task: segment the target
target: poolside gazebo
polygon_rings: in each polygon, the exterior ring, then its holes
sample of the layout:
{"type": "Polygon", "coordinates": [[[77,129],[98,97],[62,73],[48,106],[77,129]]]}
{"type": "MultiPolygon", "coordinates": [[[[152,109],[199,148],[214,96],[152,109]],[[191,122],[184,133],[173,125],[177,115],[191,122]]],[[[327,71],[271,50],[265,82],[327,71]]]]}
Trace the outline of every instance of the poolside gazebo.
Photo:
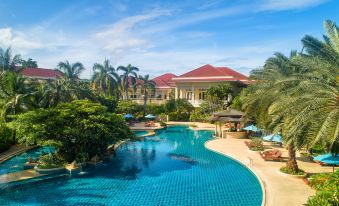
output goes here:
{"type": "Polygon", "coordinates": [[[220,112],[213,113],[213,115],[210,119],[211,121],[215,123],[216,127],[215,130],[216,136],[220,137],[220,135],[223,139],[224,135],[225,130],[226,135],[226,136],[230,135],[234,137],[240,138],[245,136],[247,132],[238,132],[240,131],[235,132],[231,131],[232,125],[233,124],[235,124],[236,130],[240,130],[240,123],[244,122],[245,120],[245,115],[243,112],[229,108],[225,110],[220,112]],[[224,131],[222,129],[222,125],[223,123],[227,123],[228,125],[228,129],[224,130],[224,131]]]}

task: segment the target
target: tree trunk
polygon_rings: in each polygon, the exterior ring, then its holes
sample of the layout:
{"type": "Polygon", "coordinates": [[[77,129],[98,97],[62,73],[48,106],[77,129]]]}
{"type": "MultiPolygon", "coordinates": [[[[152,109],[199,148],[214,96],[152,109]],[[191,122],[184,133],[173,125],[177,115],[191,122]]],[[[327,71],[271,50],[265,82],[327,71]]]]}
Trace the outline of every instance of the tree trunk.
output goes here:
{"type": "Polygon", "coordinates": [[[147,103],[147,94],[145,91],[144,96],[144,106],[143,104],[144,110],[144,117],[146,115],[147,103]]]}
{"type": "Polygon", "coordinates": [[[128,100],[129,99],[128,94],[128,79],[126,82],[125,88],[125,92],[126,100],[128,100]]]}
{"type": "Polygon", "coordinates": [[[295,147],[293,142],[291,142],[288,146],[288,152],[289,158],[286,164],[286,167],[294,171],[294,172],[298,172],[299,170],[298,165],[296,159],[296,154],[295,147]]]}

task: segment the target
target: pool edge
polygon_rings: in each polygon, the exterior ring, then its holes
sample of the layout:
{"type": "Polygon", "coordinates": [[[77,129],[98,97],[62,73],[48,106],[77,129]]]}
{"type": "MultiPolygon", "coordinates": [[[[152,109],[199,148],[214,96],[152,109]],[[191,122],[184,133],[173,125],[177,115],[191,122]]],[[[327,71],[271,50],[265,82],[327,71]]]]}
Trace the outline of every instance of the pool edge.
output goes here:
{"type": "Polygon", "coordinates": [[[229,154],[225,154],[215,150],[207,146],[207,143],[214,140],[215,139],[210,139],[212,140],[209,140],[204,143],[204,147],[209,150],[216,153],[227,157],[241,164],[242,165],[254,174],[254,175],[258,180],[258,181],[260,184],[262,191],[262,202],[261,206],[266,206],[267,201],[267,197],[266,193],[267,193],[265,182],[262,179],[253,168],[251,168],[246,165],[240,160],[233,156],[229,154]]]}

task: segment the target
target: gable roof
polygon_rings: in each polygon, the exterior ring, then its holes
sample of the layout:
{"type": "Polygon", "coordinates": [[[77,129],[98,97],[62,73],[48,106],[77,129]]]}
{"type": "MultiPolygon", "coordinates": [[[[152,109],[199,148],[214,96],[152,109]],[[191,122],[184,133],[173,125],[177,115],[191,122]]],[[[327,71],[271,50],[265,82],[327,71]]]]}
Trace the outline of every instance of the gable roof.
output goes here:
{"type": "Polygon", "coordinates": [[[246,76],[227,67],[215,67],[211,65],[207,64],[203,66],[186,73],[172,79],[175,82],[211,82],[232,81],[239,81],[245,83],[250,80],[246,76]]]}
{"type": "Polygon", "coordinates": [[[50,69],[38,68],[25,68],[20,72],[23,76],[31,78],[44,79],[56,79],[60,78],[64,75],[61,71],[57,70],[50,69]]]}
{"type": "Polygon", "coordinates": [[[167,73],[165,74],[164,74],[160,76],[156,77],[152,79],[155,83],[156,84],[156,88],[171,88],[173,85],[172,78],[176,77],[177,76],[171,73],[167,73]]]}

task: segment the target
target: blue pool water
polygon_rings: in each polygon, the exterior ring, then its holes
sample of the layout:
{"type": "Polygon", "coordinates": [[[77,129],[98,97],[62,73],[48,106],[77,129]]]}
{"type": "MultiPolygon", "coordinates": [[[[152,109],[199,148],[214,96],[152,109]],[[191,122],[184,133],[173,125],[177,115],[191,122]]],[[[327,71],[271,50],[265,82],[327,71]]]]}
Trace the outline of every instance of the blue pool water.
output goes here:
{"type": "Polygon", "coordinates": [[[50,153],[54,151],[54,149],[50,147],[42,147],[44,148],[39,148],[31,150],[16,156],[0,164],[0,175],[10,173],[17,172],[23,170],[23,167],[24,165],[27,161],[29,157],[31,157],[35,159],[41,155],[43,153],[50,153]]]}
{"type": "Polygon", "coordinates": [[[138,137],[148,134],[150,132],[144,131],[134,131],[134,134],[138,137]]]}
{"type": "Polygon", "coordinates": [[[7,205],[134,205],[142,206],[163,205],[202,205],[206,206],[225,205],[258,206],[262,201],[262,192],[259,182],[252,172],[234,160],[208,150],[204,147],[204,143],[212,138],[212,133],[208,131],[194,131],[182,126],[175,126],[158,132],[155,136],[147,137],[144,141],[128,142],[120,147],[115,158],[109,163],[91,170],[87,174],[73,178],[48,181],[31,186],[27,186],[0,192],[0,204],[7,205]]]}

